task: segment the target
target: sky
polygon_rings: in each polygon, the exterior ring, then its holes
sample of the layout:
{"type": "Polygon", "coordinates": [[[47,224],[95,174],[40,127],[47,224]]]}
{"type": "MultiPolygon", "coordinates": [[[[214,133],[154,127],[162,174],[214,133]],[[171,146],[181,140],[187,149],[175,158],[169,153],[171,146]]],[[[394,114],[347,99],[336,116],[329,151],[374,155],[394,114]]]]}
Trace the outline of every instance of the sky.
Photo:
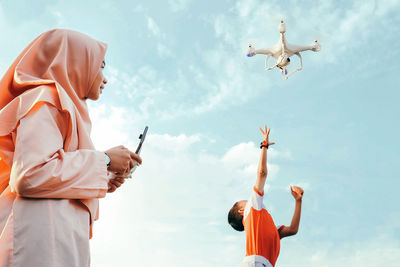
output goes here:
{"type": "MultiPolygon", "coordinates": [[[[289,191],[289,185],[299,185],[305,189],[300,227],[298,235],[281,240],[281,251],[276,266],[324,267],[343,266],[397,266],[400,260],[399,157],[400,140],[399,109],[400,31],[400,2],[396,0],[317,1],[239,0],[202,1],[186,0],[144,1],[55,1],[0,0],[0,70],[1,76],[21,50],[40,33],[55,28],[74,29],[108,43],[105,74],[109,81],[99,101],[88,103],[92,121],[92,138],[98,150],[105,150],[121,144],[135,151],[139,135],[147,124],[149,129],[142,151],[143,164],[123,186],[100,201],[100,218],[95,224],[91,247],[92,266],[146,267],[199,266],[213,267],[238,266],[245,253],[245,234],[234,230],[227,224],[227,214],[234,202],[248,197],[255,182],[260,151],[258,145],[262,138],[259,128],[267,124],[271,129],[270,140],[277,143],[269,150],[268,160],[269,171],[264,202],[277,224],[290,224],[294,208],[294,200],[289,191]],[[279,40],[278,26],[280,19],[284,19],[287,27],[286,38],[290,43],[307,45],[318,39],[323,49],[317,53],[303,52],[303,69],[284,81],[278,70],[264,71],[265,56],[245,57],[248,42],[259,49],[274,44],[279,40]]],[[[291,66],[299,63],[293,58],[291,66]]]]}

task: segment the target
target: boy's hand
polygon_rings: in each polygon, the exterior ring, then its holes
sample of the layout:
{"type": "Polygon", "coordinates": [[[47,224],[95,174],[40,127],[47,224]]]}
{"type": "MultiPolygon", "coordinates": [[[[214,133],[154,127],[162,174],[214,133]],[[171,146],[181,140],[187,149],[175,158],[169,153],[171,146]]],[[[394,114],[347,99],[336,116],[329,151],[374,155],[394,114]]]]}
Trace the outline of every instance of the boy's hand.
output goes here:
{"type": "Polygon", "coordinates": [[[296,201],[302,200],[303,195],[304,191],[302,188],[296,186],[292,186],[290,187],[292,196],[294,197],[296,201]]]}
{"type": "Polygon", "coordinates": [[[264,138],[264,141],[269,145],[267,146],[275,144],[274,142],[269,142],[269,137],[270,129],[267,128],[267,125],[265,125],[265,133],[261,127],[260,130],[261,131],[264,138]]]}

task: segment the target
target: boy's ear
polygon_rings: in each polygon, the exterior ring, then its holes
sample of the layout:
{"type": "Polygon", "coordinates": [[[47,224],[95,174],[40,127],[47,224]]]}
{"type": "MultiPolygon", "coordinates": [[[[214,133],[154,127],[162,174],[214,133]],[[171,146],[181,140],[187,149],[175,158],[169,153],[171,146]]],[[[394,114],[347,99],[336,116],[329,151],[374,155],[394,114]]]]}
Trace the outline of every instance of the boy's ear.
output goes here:
{"type": "Polygon", "coordinates": [[[244,213],[244,208],[240,208],[238,211],[240,215],[241,214],[243,217],[244,213]]]}

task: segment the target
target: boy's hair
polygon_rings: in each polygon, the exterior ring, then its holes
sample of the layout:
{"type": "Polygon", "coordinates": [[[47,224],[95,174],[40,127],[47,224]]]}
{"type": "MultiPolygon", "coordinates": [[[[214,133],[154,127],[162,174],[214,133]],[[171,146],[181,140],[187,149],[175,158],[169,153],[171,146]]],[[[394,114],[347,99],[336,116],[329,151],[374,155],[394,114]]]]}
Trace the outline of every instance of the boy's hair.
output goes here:
{"type": "Polygon", "coordinates": [[[243,214],[242,216],[239,212],[238,202],[236,202],[230,210],[228,214],[228,222],[235,230],[240,231],[244,231],[243,218],[243,214]]]}

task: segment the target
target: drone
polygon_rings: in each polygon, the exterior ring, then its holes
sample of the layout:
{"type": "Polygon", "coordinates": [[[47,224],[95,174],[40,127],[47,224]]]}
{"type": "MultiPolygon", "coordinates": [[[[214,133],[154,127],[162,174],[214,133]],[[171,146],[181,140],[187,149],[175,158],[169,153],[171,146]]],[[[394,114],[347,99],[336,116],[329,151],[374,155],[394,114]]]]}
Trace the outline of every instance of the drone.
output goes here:
{"type": "Polygon", "coordinates": [[[285,80],[296,72],[301,70],[303,66],[302,62],[302,58],[300,52],[310,50],[316,52],[321,51],[321,46],[316,39],[313,44],[309,46],[303,46],[291,44],[288,43],[285,38],[286,26],[282,19],[279,25],[279,30],[281,34],[280,39],[276,44],[267,48],[261,49],[256,50],[250,43],[247,50],[247,56],[251,57],[257,54],[263,54],[267,56],[265,63],[265,68],[267,71],[275,68],[276,67],[280,68],[283,76],[285,80]],[[300,67],[296,68],[295,70],[288,74],[287,68],[290,63],[290,56],[297,55],[300,59],[300,67]],[[271,56],[276,59],[276,63],[270,67],[268,65],[268,61],[271,56]]]}

